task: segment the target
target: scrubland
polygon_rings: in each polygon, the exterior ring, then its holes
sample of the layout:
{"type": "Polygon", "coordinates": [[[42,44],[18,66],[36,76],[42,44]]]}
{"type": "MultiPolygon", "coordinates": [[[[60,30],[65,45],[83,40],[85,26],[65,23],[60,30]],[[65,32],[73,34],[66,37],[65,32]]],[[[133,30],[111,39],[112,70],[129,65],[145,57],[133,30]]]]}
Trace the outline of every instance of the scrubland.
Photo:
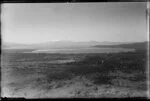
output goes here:
{"type": "Polygon", "coordinates": [[[147,71],[147,56],[146,52],[142,52],[136,51],[138,52],[110,53],[74,54],[60,54],[38,53],[2,53],[2,60],[1,64],[2,68],[1,70],[2,74],[2,97],[14,97],[37,98],[79,98],[96,98],[121,97],[146,97],[147,91],[147,79],[146,75],[147,71]]]}

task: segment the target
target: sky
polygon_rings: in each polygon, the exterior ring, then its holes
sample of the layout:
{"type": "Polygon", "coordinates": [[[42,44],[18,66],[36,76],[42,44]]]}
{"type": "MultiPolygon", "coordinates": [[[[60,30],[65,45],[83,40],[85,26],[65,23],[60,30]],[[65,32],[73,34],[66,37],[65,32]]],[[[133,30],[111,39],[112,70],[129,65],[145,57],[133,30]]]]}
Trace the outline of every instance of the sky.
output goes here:
{"type": "Polygon", "coordinates": [[[2,23],[2,41],[6,42],[23,43],[37,43],[53,41],[67,40],[74,41],[102,41],[125,42],[139,42],[148,40],[146,21],[146,12],[145,14],[146,6],[146,2],[121,2],[119,3],[33,3],[35,4],[29,3],[12,3],[2,4],[2,17],[1,15],[2,23]]]}

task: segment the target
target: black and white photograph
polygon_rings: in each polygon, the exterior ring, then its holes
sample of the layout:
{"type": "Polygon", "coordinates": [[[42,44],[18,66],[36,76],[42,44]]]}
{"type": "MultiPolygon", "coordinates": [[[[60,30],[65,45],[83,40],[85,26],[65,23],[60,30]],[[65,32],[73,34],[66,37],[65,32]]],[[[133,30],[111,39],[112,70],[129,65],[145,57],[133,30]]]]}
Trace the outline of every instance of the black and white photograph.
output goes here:
{"type": "Polygon", "coordinates": [[[5,3],[1,4],[1,78],[1,97],[14,98],[39,99],[40,98],[128,98],[141,97],[147,98],[149,95],[149,55],[149,19],[148,2],[95,2],[91,3],[85,2],[83,3],[5,3]]]}

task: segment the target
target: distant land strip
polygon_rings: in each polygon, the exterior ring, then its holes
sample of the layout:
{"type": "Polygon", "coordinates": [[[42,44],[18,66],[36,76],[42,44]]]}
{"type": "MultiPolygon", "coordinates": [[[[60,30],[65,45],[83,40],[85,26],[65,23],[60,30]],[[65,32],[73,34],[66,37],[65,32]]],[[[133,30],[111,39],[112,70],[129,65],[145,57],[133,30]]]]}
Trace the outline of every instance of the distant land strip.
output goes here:
{"type": "Polygon", "coordinates": [[[143,42],[133,43],[127,44],[113,45],[96,45],[93,47],[106,48],[131,48],[137,50],[147,50],[148,48],[149,42],[147,41],[148,42],[143,42]]]}

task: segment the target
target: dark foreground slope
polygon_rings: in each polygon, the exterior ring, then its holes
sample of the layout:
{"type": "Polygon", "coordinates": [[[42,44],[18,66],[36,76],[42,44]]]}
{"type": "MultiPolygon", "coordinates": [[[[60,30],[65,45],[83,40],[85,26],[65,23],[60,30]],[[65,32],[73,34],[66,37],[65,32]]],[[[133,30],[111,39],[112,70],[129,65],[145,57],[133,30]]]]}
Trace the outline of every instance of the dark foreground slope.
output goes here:
{"type": "Polygon", "coordinates": [[[125,97],[146,97],[147,86],[146,85],[146,70],[147,54],[144,52],[135,51],[137,52],[115,53],[109,53],[87,54],[57,54],[37,53],[39,54],[33,53],[8,53],[2,54],[2,97],[17,97],[38,98],[65,97],[125,97]]]}

